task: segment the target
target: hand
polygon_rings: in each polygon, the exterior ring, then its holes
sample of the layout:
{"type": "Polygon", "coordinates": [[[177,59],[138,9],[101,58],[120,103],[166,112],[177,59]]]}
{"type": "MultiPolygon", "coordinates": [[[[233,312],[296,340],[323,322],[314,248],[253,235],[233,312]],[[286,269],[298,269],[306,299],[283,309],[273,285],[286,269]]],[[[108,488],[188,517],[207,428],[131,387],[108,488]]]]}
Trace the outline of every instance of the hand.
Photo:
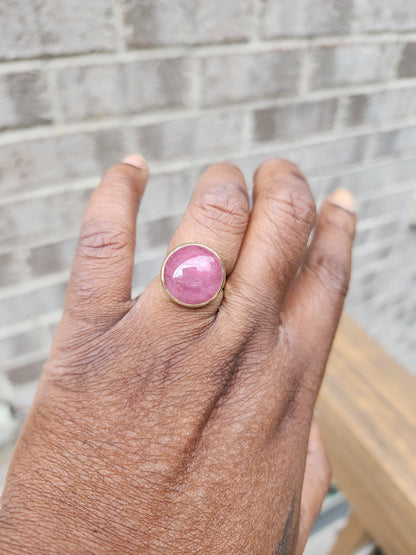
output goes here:
{"type": "Polygon", "coordinates": [[[145,162],[136,155],[107,171],[86,209],[62,318],[35,399],[15,451],[3,495],[0,516],[0,550],[5,553],[201,553],[248,554],[301,553],[328,486],[329,469],[315,424],[311,427],[313,409],[348,286],[355,221],[350,194],[339,190],[323,204],[309,250],[306,245],[316,218],[313,197],[303,174],[289,162],[269,159],[255,173],[254,203],[250,214],[246,185],[240,170],[229,164],[218,164],[207,169],[198,182],[190,204],[168,248],[189,242],[203,243],[220,254],[228,275],[224,292],[206,307],[192,309],[175,304],[165,293],[157,277],[137,299],[131,300],[136,212],[149,174],[145,162]]]}

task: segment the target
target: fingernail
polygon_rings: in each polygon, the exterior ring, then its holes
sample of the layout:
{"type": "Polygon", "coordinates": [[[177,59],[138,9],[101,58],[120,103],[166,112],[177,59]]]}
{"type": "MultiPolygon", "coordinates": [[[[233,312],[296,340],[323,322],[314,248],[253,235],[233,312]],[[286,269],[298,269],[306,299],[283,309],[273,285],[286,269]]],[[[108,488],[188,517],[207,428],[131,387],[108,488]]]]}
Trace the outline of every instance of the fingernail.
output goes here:
{"type": "Polygon", "coordinates": [[[338,189],[329,196],[328,200],[332,205],[337,206],[349,212],[354,213],[354,198],[352,194],[348,191],[344,189],[338,189]]]}
{"type": "Polygon", "coordinates": [[[132,154],[127,156],[123,159],[122,163],[131,165],[139,169],[147,169],[147,164],[145,160],[141,155],[137,154],[132,154]]]}

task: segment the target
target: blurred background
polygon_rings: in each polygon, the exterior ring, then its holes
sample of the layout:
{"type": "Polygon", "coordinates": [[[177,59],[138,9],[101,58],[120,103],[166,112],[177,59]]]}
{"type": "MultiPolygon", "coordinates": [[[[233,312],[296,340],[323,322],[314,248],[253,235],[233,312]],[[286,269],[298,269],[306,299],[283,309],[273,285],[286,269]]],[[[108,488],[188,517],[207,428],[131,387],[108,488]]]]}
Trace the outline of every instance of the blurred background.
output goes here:
{"type": "Polygon", "coordinates": [[[152,174],[140,212],[134,286],[135,295],[158,273],[170,237],[185,208],[198,175],[207,164],[227,159],[242,167],[249,185],[256,166],[268,156],[290,157],[307,175],[318,203],[335,188],[346,187],[355,194],[358,225],[352,281],[346,307],[349,313],[410,372],[416,373],[416,8],[415,0],[212,0],[206,1],[124,0],[16,0],[0,4],[0,380],[0,478],[2,482],[15,434],[31,402],[60,315],[80,221],[87,200],[104,170],[127,154],[140,151],[148,160],[152,174]]]}

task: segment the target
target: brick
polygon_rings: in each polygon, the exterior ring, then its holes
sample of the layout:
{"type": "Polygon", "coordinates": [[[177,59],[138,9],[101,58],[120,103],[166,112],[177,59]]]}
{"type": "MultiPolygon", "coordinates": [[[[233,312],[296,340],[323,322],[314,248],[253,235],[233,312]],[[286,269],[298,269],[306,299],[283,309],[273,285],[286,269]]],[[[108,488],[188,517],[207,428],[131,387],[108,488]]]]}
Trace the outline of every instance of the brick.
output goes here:
{"type": "Polygon", "coordinates": [[[295,50],[278,51],[244,54],[212,56],[201,59],[200,91],[201,103],[206,106],[212,106],[265,98],[272,98],[291,95],[296,92],[300,69],[300,52],[295,50]]]}
{"type": "Polygon", "coordinates": [[[38,383],[38,379],[27,383],[15,385],[14,390],[14,397],[13,404],[14,408],[18,411],[23,420],[27,413],[34,399],[38,383]]]}
{"type": "Polygon", "coordinates": [[[240,111],[211,113],[196,117],[187,117],[139,127],[135,129],[135,138],[138,151],[143,153],[150,160],[166,160],[178,158],[225,155],[239,149],[242,145],[243,137],[244,115],[240,111]]]}
{"type": "Polygon", "coordinates": [[[408,213],[410,204],[412,200],[414,189],[414,185],[412,184],[407,188],[395,190],[393,186],[388,193],[376,195],[378,196],[361,202],[356,202],[356,210],[359,217],[363,219],[377,217],[387,213],[402,211],[402,215],[408,213]]]}
{"type": "Polygon", "coordinates": [[[0,59],[28,58],[46,55],[58,55],[98,51],[108,51],[114,49],[114,31],[112,23],[113,17],[110,0],[70,0],[15,0],[11,2],[2,2],[0,8],[0,59]]]}
{"type": "Polygon", "coordinates": [[[391,156],[397,154],[405,154],[414,151],[416,152],[416,127],[409,127],[401,129],[397,129],[390,131],[380,133],[376,135],[375,140],[374,152],[376,156],[391,156]]]}
{"type": "Polygon", "coordinates": [[[0,254],[0,287],[3,287],[13,285],[19,282],[23,279],[23,271],[22,262],[16,252],[10,252],[6,253],[0,254]]]}
{"type": "Polygon", "coordinates": [[[134,288],[142,289],[148,285],[153,279],[159,275],[161,267],[165,254],[160,254],[158,256],[143,260],[138,261],[134,266],[134,270],[132,283],[134,288]]]}
{"type": "Polygon", "coordinates": [[[365,223],[369,224],[367,238],[368,242],[373,244],[384,243],[385,241],[393,236],[397,237],[403,235],[404,227],[406,227],[406,223],[403,218],[399,220],[397,219],[392,220],[380,219],[374,219],[368,220],[365,223]]]}
{"type": "Polygon", "coordinates": [[[177,227],[183,215],[174,215],[147,222],[139,222],[137,232],[137,248],[139,252],[149,249],[166,246],[171,239],[173,234],[177,227]]]}
{"type": "Polygon", "coordinates": [[[7,194],[21,192],[53,185],[57,187],[78,178],[98,177],[107,168],[121,159],[125,154],[123,130],[109,128],[86,133],[71,133],[45,138],[39,138],[8,144],[0,145],[0,193],[3,198],[7,194]]]}
{"type": "Polygon", "coordinates": [[[250,34],[251,14],[251,0],[229,0],[225,2],[221,0],[211,0],[207,2],[189,2],[182,0],[175,2],[169,2],[165,0],[143,0],[139,2],[130,0],[124,4],[124,23],[127,30],[127,43],[130,48],[166,45],[216,43],[243,41],[248,39],[250,34]]]}
{"type": "Polygon", "coordinates": [[[403,225],[397,218],[391,219],[383,217],[385,218],[376,218],[369,220],[358,220],[356,237],[354,243],[354,247],[358,248],[363,245],[384,243],[385,240],[393,236],[397,237],[399,232],[402,231],[403,225]]]}
{"type": "Polygon", "coordinates": [[[388,244],[375,245],[375,248],[362,250],[355,249],[353,252],[353,266],[355,267],[362,268],[366,266],[364,265],[371,264],[384,260],[391,253],[393,245],[393,236],[388,244]]]}
{"type": "Polygon", "coordinates": [[[401,78],[407,78],[416,77],[416,42],[407,43],[404,49],[398,70],[398,76],[401,78]]]}
{"type": "Polygon", "coordinates": [[[5,74],[0,74],[0,95],[1,99],[0,108],[0,129],[9,128],[26,127],[34,125],[49,123],[51,120],[51,115],[45,76],[40,71],[30,71],[26,72],[16,72],[5,74]]]}
{"type": "Polygon", "coordinates": [[[58,91],[62,109],[65,120],[70,121],[114,116],[151,110],[184,107],[187,102],[189,87],[189,79],[188,62],[181,58],[170,58],[139,61],[122,64],[112,64],[69,67],[61,69],[57,75],[58,91]]]}
{"type": "Polygon", "coordinates": [[[49,240],[51,236],[72,234],[77,235],[82,215],[91,193],[91,190],[74,190],[42,197],[19,201],[8,204],[0,205],[0,246],[6,247],[23,245],[29,240],[38,240],[42,239],[49,240]]]}
{"type": "Polygon", "coordinates": [[[390,78],[394,71],[398,50],[398,44],[365,44],[355,45],[347,45],[325,46],[317,48],[312,51],[312,72],[310,80],[310,87],[314,89],[327,88],[384,81],[390,78]]]}
{"type": "Polygon", "coordinates": [[[236,156],[231,159],[242,171],[245,176],[248,187],[251,187],[252,179],[254,172],[261,163],[267,159],[277,155],[282,158],[287,159],[297,164],[300,168],[309,178],[309,182],[312,187],[315,197],[321,196],[325,194],[327,190],[326,186],[321,184],[321,179],[314,179],[313,175],[323,170],[330,168],[334,168],[340,165],[362,161],[365,153],[364,149],[368,136],[364,136],[354,137],[322,142],[310,145],[306,145],[299,147],[295,145],[284,149],[280,149],[276,152],[267,151],[256,155],[240,157],[236,156]]]}
{"type": "Polygon", "coordinates": [[[360,94],[349,97],[349,104],[346,117],[346,124],[354,126],[368,124],[385,124],[388,120],[407,119],[416,113],[416,89],[399,89],[382,91],[372,94],[360,94]]]}
{"type": "Polygon", "coordinates": [[[23,332],[15,335],[9,336],[0,340],[0,359],[3,364],[22,355],[24,355],[44,349],[48,347],[47,336],[43,328],[34,328],[27,332],[23,332]]]}
{"type": "Polygon", "coordinates": [[[157,175],[151,176],[148,184],[141,204],[139,217],[142,221],[149,220],[154,220],[174,214],[182,213],[185,209],[190,199],[195,183],[195,176],[193,170],[181,170],[183,171],[161,173],[157,175]]]}
{"type": "Polygon", "coordinates": [[[365,32],[398,31],[408,31],[416,29],[416,3],[412,0],[396,0],[389,2],[382,0],[373,0],[370,2],[359,2],[357,11],[358,29],[365,32]]]}
{"type": "Polygon", "coordinates": [[[278,0],[264,0],[261,16],[261,36],[267,39],[285,37],[296,37],[339,34],[344,34],[349,32],[351,24],[351,18],[353,10],[353,0],[328,0],[325,4],[325,9],[322,9],[322,0],[278,0]]]}
{"type": "Polygon", "coordinates": [[[121,72],[119,65],[113,64],[104,65],[67,67],[57,72],[57,80],[58,94],[65,121],[71,121],[117,115],[121,114],[123,110],[121,72]]]}
{"type": "Polygon", "coordinates": [[[394,160],[376,164],[367,168],[355,168],[348,171],[344,170],[338,175],[326,180],[326,189],[328,193],[336,188],[347,188],[358,197],[365,193],[371,192],[376,198],[384,190],[391,190],[398,184],[402,184],[406,182],[411,184],[416,174],[416,158],[404,160],[394,160]]]}
{"type": "Polygon", "coordinates": [[[329,141],[321,143],[295,148],[291,156],[294,162],[299,165],[304,173],[316,172],[327,168],[331,168],[345,164],[351,164],[363,160],[365,153],[364,149],[368,138],[367,136],[354,137],[329,141]]]}
{"type": "Polygon", "coordinates": [[[72,238],[57,243],[49,244],[34,248],[30,250],[27,261],[28,265],[31,270],[31,274],[34,278],[57,272],[68,271],[71,267],[75,252],[78,239],[72,238]]]}
{"type": "Polygon", "coordinates": [[[57,331],[59,323],[59,320],[48,325],[47,329],[49,336],[49,340],[52,341],[57,331]]]}
{"type": "MultiPolygon", "coordinates": [[[[256,152],[256,154],[237,154],[229,158],[229,161],[238,167],[244,175],[246,183],[249,193],[251,193],[253,185],[253,177],[256,170],[263,161],[276,155],[276,152],[270,153],[270,149],[267,145],[265,148],[265,152],[256,152]]],[[[286,158],[290,158],[290,152],[289,154],[286,149],[278,152],[279,156],[286,158]]]]}
{"type": "MultiPolygon", "coordinates": [[[[400,258],[396,257],[393,249],[391,256],[383,261],[374,263],[365,267],[361,271],[354,274],[351,286],[357,293],[353,302],[362,303],[374,299],[373,307],[381,308],[384,312],[388,307],[392,313],[391,306],[397,305],[402,301],[406,301],[406,296],[402,294],[411,287],[411,277],[408,272],[400,270],[401,263],[400,258]],[[390,276],[389,280],[384,279],[386,274],[390,276]],[[381,301],[376,297],[382,297],[381,301]]],[[[406,256],[409,253],[401,253],[406,256]]],[[[402,327],[401,333],[405,332],[402,327]]]]}
{"type": "Polygon", "coordinates": [[[0,300],[0,327],[8,326],[28,319],[37,318],[42,315],[61,309],[63,306],[66,286],[63,282],[55,285],[46,286],[29,292],[17,294],[0,300]]]}
{"type": "Polygon", "coordinates": [[[167,58],[133,62],[123,66],[123,78],[125,111],[130,113],[165,108],[175,108],[187,106],[189,102],[190,76],[189,60],[182,58],[167,58]]]}
{"type": "Polygon", "coordinates": [[[45,361],[43,360],[21,366],[7,372],[6,374],[10,380],[13,385],[18,385],[37,380],[40,376],[42,372],[45,361]]]}
{"type": "Polygon", "coordinates": [[[338,102],[336,98],[327,100],[312,102],[301,102],[275,108],[267,108],[254,111],[254,140],[259,142],[268,141],[272,141],[284,138],[302,138],[309,134],[318,133],[332,129],[335,119],[338,102]]]}

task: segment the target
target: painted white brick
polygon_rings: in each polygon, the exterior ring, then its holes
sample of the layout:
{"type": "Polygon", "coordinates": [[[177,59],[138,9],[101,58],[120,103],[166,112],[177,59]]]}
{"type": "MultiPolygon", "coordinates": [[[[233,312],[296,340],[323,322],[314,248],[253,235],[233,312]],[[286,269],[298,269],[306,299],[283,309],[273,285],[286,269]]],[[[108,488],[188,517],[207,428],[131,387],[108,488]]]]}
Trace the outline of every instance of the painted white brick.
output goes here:
{"type": "Polygon", "coordinates": [[[264,0],[262,4],[261,23],[261,33],[264,38],[271,38],[343,34],[347,33],[350,29],[353,6],[352,0],[326,0],[324,8],[321,0],[264,0]]]}
{"type": "Polygon", "coordinates": [[[108,51],[114,49],[115,39],[112,18],[111,0],[69,0],[15,0],[0,3],[0,59],[29,58],[48,55],[62,55],[76,53],[100,51],[108,51]]]}
{"type": "Polygon", "coordinates": [[[406,126],[408,119],[416,114],[416,88],[407,88],[405,89],[384,90],[370,94],[358,94],[350,97],[346,120],[346,125],[384,124],[389,121],[393,121],[403,119],[406,126]]]}
{"type": "Polygon", "coordinates": [[[280,139],[285,139],[298,140],[308,135],[320,133],[330,130],[334,126],[337,111],[338,103],[337,99],[324,100],[307,102],[299,102],[280,107],[260,109],[254,112],[254,141],[258,142],[273,141],[280,139]]]}
{"type": "Polygon", "coordinates": [[[200,89],[199,94],[202,105],[207,106],[220,105],[264,98],[272,98],[291,95],[295,93],[299,79],[300,65],[300,52],[296,50],[276,50],[276,51],[234,55],[209,56],[201,60],[200,74],[200,89]]]}
{"type": "Polygon", "coordinates": [[[365,1],[361,0],[357,2],[358,27],[360,31],[369,32],[394,31],[408,31],[416,29],[416,3],[412,0],[396,0],[392,1],[380,0],[365,1]]]}
{"type": "Polygon", "coordinates": [[[172,109],[186,106],[190,87],[190,74],[187,60],[179,58],[168,58],[137,61],[119,64],[111,63],[107,64],[85,65],[64,68],[57,73],[58,96],[65,121],[76,121],[86,119],[92,119],[141,112],[148,110],[172,109]]]}
{"type": "Polygon", "coordinates": [[[399,154],[403,155],[403,154],[416,152],[416,127],[408,127],[401,129],[397,129],[390,131],[379,133],[376,137],[374,151],[377,156],[391,156],[399,154]]]}
{"type": "Polygon", "coordinates": [[[60,185],[73,181],[80,178],[98,177],[106,168],[122,159],[126,152],[124,146],[124,136],[122,130],[115,129],[103,129],[91,132],[85,132],[65,133],[50,137],[32,139],[0,145],[0,194],[4,199],[7,194],[13,194],[55,185],[58,190],[60,185]]]}
{"type": "Polygon", "coordinates": [[[147,0],[133,1],[124,2],[124,20],[128,44],[130,48],[164,45],[218,43],[247,40],[250,35],[252,4],[249,0],[216,0],[193,2],[182,0],[171,2],[164,0],[147,0]]]}
{"type": "Polygon", "coordinates": [[[243,130],[245,121],[245,113],[238,111],[216,112],[196,117],[187,117],[139,127],[135,131],[136,148],[151,160],[167,160],[179,158],[214,156],[223,152],[224,156],[241,148],[244,140],[243,130]]]}
{"type": "Polygon", "coordinates": [[[386,81],[394,74],[399,54],[399,45],[390,43],[370,44],[364,44],[325,46],[315,49],[312,53],[312,72],[310,85],[312,89],[318,89],[386,81]]]}
{"type": "Polygon", "coordinates": [[[0,74],[0,129],[5,128],[26,127],[48,123],[52,120],[46,77],[41,71],[28,71],[26,72],[16,72],[0,74]]]}

